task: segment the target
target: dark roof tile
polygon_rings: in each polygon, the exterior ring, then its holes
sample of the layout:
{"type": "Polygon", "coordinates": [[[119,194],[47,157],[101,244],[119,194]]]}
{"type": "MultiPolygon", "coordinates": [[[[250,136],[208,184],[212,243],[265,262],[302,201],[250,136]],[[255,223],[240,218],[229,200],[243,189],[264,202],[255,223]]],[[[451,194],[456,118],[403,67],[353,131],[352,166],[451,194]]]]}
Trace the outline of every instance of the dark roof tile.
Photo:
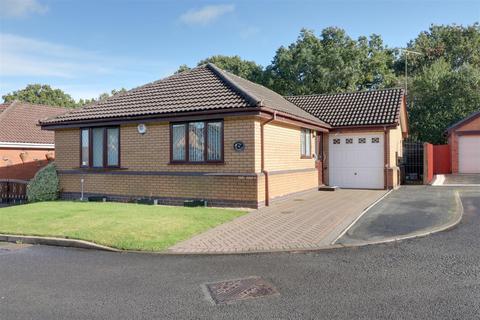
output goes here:
{"type": "Polygon", "coordinates": [[[297,96],[286,96],[287,99],[301,108],[329,124],[334,127],[347,126],[378,125],[388,125],[398,123],[400,115],[400,109],[404,94],[402,89],[398,88],[350,93],[297,96]]]}
{"type": "Polygon", "coordinates": [[[329,127],[314,116],[295,105],[280,95],[264,87],[220,69],[212,64],[207,64],[131,90],[85,107],[73,110],[63,115],[42,121],[42,125],[62,124],[74,121],[85,122],[97,119],[111,119],[138,116],[150,116],[184,112],[221,109],[242,109],[263,106],[329,127]]]}

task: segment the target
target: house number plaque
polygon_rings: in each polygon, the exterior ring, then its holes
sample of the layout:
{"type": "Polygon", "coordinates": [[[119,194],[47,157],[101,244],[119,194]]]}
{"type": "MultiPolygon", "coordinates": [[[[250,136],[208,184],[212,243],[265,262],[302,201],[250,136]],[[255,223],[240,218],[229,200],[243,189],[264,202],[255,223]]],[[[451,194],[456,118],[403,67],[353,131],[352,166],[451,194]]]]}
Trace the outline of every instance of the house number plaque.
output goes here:
{"type": "Polygon", "coordinates": [[[233,145],[234,150],[238,152],[243,152],[245,148],[244,143],[241,141],[236,141],[233,145]]]}

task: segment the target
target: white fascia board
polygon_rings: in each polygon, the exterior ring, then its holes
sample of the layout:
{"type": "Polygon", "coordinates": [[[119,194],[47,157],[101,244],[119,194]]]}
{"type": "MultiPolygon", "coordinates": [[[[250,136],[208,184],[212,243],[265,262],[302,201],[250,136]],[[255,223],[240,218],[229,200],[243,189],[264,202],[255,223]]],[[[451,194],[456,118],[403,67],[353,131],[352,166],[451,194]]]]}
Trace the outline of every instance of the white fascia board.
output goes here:
{"type": "Polygon", "coordinates": [[[54,144],[31,143],[8,142],[1,142],[0,140],[0,148],[13,148],[32,149],[54,149],[54,144]]]}

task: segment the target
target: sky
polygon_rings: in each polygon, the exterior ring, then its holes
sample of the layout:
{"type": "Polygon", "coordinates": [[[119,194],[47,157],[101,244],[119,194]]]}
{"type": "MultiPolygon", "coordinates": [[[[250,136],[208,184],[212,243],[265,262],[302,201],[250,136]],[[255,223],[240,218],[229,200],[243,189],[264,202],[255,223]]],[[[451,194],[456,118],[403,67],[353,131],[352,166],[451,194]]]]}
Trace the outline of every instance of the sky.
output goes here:
{"type": "Polygon", "coordinates": [[[0,0],[0,96],[12,91],[20,89],[31,83],[49,84],[53,87],[62,89],[76,99],[97,97],[100,93],[122,88],[128,89],[171,75],[182,63],[193,67],[200,60],[213,55],[236,55],[264,66],[268,65],[279,47],[288,45],[296,40],[302,28],[312,29],[318,35],[324,27],[334,26],[342,28],[353,38],[364,35],[380,34],[388,48],[403,47],[421,32],[427,30],[431,24],[471,24],[480,20],[480,0],[377,0],[297,1],[249,0],[240,1],[94,0],[0,0]]]}

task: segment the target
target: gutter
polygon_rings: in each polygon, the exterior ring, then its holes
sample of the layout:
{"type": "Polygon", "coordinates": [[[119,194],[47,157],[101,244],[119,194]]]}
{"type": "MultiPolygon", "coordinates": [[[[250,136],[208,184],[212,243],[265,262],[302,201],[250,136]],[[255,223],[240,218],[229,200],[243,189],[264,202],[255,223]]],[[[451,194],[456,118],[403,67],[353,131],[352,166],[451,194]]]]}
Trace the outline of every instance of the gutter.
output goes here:
{"type": "Polygon", "coordinates": [[[261,171],[264,175],[265,183],[265,206],[269,206],[269,173],[265,168],[265,152],[264,131],[264,126],[269,123],[275,120],[276,120],[277,114],[278,113],[274,112],[271,118],[268,120],[260,124],[261,128],[261,171]]]}

